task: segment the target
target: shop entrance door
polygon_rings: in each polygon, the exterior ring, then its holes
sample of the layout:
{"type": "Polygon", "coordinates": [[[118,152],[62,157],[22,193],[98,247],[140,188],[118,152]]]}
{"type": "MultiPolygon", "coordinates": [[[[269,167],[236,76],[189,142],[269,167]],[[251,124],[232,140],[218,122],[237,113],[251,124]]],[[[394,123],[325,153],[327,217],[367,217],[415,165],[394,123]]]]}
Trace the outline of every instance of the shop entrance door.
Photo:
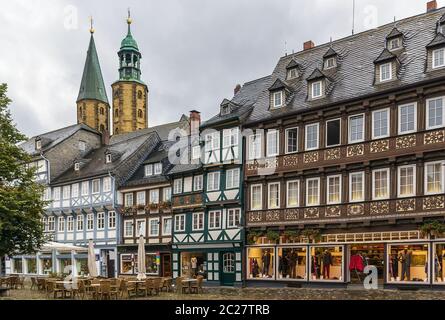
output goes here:
{"type": "Polygon", "coordinates": [[[162,276],[166,277],[170,277],[172,276],[171,269],[171,254],[163,254],[161,255],[162,269],[162,276]]]}
{"type": "Polygon", "coordinates": [[[349,246],[349,260],[348,271],[350,276],[350,280],[351,284],[362,284],[365,276],[361,270],[361,266],[366,267],[367,265],[376,267],[378,272],[378,284],[382,285],[384,281],[385,259],[385,254],[384,244],[354,244],[349,246]]]}
{"type": "Polygon", "coordinates": [[[221,252],[220,257],[220,279],[221,285],[228,286],[233,286],[235,281],[235,253],[233,252],[221,252]]]}

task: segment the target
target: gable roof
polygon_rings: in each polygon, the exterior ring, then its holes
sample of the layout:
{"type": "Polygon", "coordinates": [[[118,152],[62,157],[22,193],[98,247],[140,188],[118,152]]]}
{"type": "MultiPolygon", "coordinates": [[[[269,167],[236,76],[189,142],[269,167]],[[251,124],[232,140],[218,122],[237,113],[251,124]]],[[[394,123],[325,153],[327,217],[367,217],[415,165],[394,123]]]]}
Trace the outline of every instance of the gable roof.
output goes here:
{"type": "Polygon", "coordinates": [[[395,26],[392,30],[386,37],[387,40],[402,36],[403,36],[403,32],[402,34],[395,26]]]}
{"type": "Polygon", "coordinates": [[[327,58],[332,57],[338,54],[337,53],[331,46],[328,51],[324,54],[323,58],[327,58]]]}
{"type": "Polygon", "coordinates": [[[286,67],[286,69],[298,68],[300,66],[296,61],[292,59],[286,67]]]}
{"type": "Polygon", "coordinates": [[[386,47],[374,62],[375,64],[380,63],[391,60],[397,58],[397,57],[394,53],[390,52],[386,47]]]}
{"type": "Polygon", "coordinates": [[[437,33],[433,40],[425,47],[427,48],[431,48],[443,45],[445,45],[445,36],[441,33],[437,33]]]}
{"type": "Polygon", "coordinates": [[[325,76],[317,67],[312,73],[312,74],[305,80],[310,81],[318,79],[326,77],[325,76]]]}
{"type": "Polygon", "coordinates": [[[285,83],[278,78],[273,84],[268,90],[270,91],[274,91],[279,90],[285,88],[286,88],[286,87],[285,83]]]}

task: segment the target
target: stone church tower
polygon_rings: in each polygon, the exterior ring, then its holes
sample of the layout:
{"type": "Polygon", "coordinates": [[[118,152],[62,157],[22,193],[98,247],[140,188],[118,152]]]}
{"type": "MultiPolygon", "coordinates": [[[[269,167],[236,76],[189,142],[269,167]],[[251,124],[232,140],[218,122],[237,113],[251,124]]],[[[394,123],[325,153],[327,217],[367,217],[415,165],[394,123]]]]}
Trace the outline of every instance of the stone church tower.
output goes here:
{"type": "Polygon", "coordinates": [[[77,122],[85,124],[93,128],[102,133],[106,131],[110,132],[110,107],[106,92],[102,74],[97,53],[93,35],[95,30],[91,27],[91,36],[85,64],[77,102],[77,122]]]}
{"type": "Polygon", "coordinates": [[[148,127],[148,87],[141,79],[140,61],[142,57],[137,44],[131,33],[131,26],[132,20],[129,15],[127,20],[128,28],[128,35],[122,40],[120,51],[118,52],[119,60],[119,80],[112,84],[113,97],[112,102],[113,106],[112,110],[113,114],[113,134],[119,134],[131,132],[138,130],[144,129],[148,127]]]}

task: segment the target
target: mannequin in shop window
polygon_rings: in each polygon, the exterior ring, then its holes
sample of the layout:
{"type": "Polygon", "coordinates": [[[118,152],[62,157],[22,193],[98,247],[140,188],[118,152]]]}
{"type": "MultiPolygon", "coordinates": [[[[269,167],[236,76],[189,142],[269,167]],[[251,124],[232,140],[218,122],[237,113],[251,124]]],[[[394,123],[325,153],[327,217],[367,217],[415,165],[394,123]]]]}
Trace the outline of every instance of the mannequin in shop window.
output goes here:
{"type": "Polygon", "coordinates": [[[269,251],[270,250],[265,250],[263,256],[262,255],[263,269],[263,277],[270,277],[269,272],[270,265],[271,259],[271,255],[269,251]]]}
{"type": "Polygon", "coordinates": [[[191,259],[191,263],[192,277],[195,277],[197,273],[197,266],[198,262],[196,257],[194,255],[191,259]]]}
{"type": "Polygon", "coordinates": [[[405,281],[405,278],[407,278],[407,281],[410,281],[410,268],[411,264],[412,252],[407,250],[408,249],[404,249],[402,253],[400,253],[399,258],[400,263],[401,261],[402,266],[402,270],[401,281],[405,281]]]}
{"type": "Polygon", "coordinates": [[[333,263],[333,261],[332,254],[327,250],[325,250],[322,257],[323,263],[323,278],[326,279],[330,279],[330,267],[333,263]]]}
{"type": "Polygon", "coordinates": [[[252,277],[255,278],[259,275],[259,266],[258,262],[256,258],[252,258],[250,264],[251,262],[251,269],[252,277]]]}
{"type": "Polygon", "coordinates": [[[320,277],[320,254],[317,250],[314,255],[311,258],[311,272],[313,276],[317,279],[320,277]]]}
{"type": "Polygon", "coordinates": [[[397,254],[397,252],[393,251],[390,256],[389,269],[390,267],[390,276],[395,280],[397,279],[398,275],[398,270],[399,262],[397,254]]]}
{"type": "Polygon", "coordinates": [[[298,258],[298,254],[293,248],[292,250],[289,257],[290,273],[290,277],[293,279],[297,278],[297,270],[298,258]]]}

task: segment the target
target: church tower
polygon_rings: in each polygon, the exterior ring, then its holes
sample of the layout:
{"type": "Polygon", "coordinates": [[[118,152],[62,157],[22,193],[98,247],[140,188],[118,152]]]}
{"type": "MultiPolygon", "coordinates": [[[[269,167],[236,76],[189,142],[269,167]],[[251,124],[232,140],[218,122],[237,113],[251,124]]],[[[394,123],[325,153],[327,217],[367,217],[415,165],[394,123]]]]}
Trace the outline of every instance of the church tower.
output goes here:
{"type": "Polygon", "coordinates": [[[140,61],[142,57],[137,44],[131,33],[131,26],[132,20],[129,13],[127,21],[128,27],[128,32],[126,37],[122,40],[120,51],[118,52],[119,60],[119,80],[112,84],[113,100],[113,134],[119,134],[131,132],[147,128],[148,126],[148,87],[141,79],[140,61]]]}
{"type": "Polygon", "coordinates": [[[93,34],[95,33],[92,24],[91,26],[90,32],[91,34],[90,41],[85,64],[77,102],[77,120],[78,124],[83,123],[100,132],[110,132],[110,107],[106,92],[102,74],[97,53],[93,34]]]}

